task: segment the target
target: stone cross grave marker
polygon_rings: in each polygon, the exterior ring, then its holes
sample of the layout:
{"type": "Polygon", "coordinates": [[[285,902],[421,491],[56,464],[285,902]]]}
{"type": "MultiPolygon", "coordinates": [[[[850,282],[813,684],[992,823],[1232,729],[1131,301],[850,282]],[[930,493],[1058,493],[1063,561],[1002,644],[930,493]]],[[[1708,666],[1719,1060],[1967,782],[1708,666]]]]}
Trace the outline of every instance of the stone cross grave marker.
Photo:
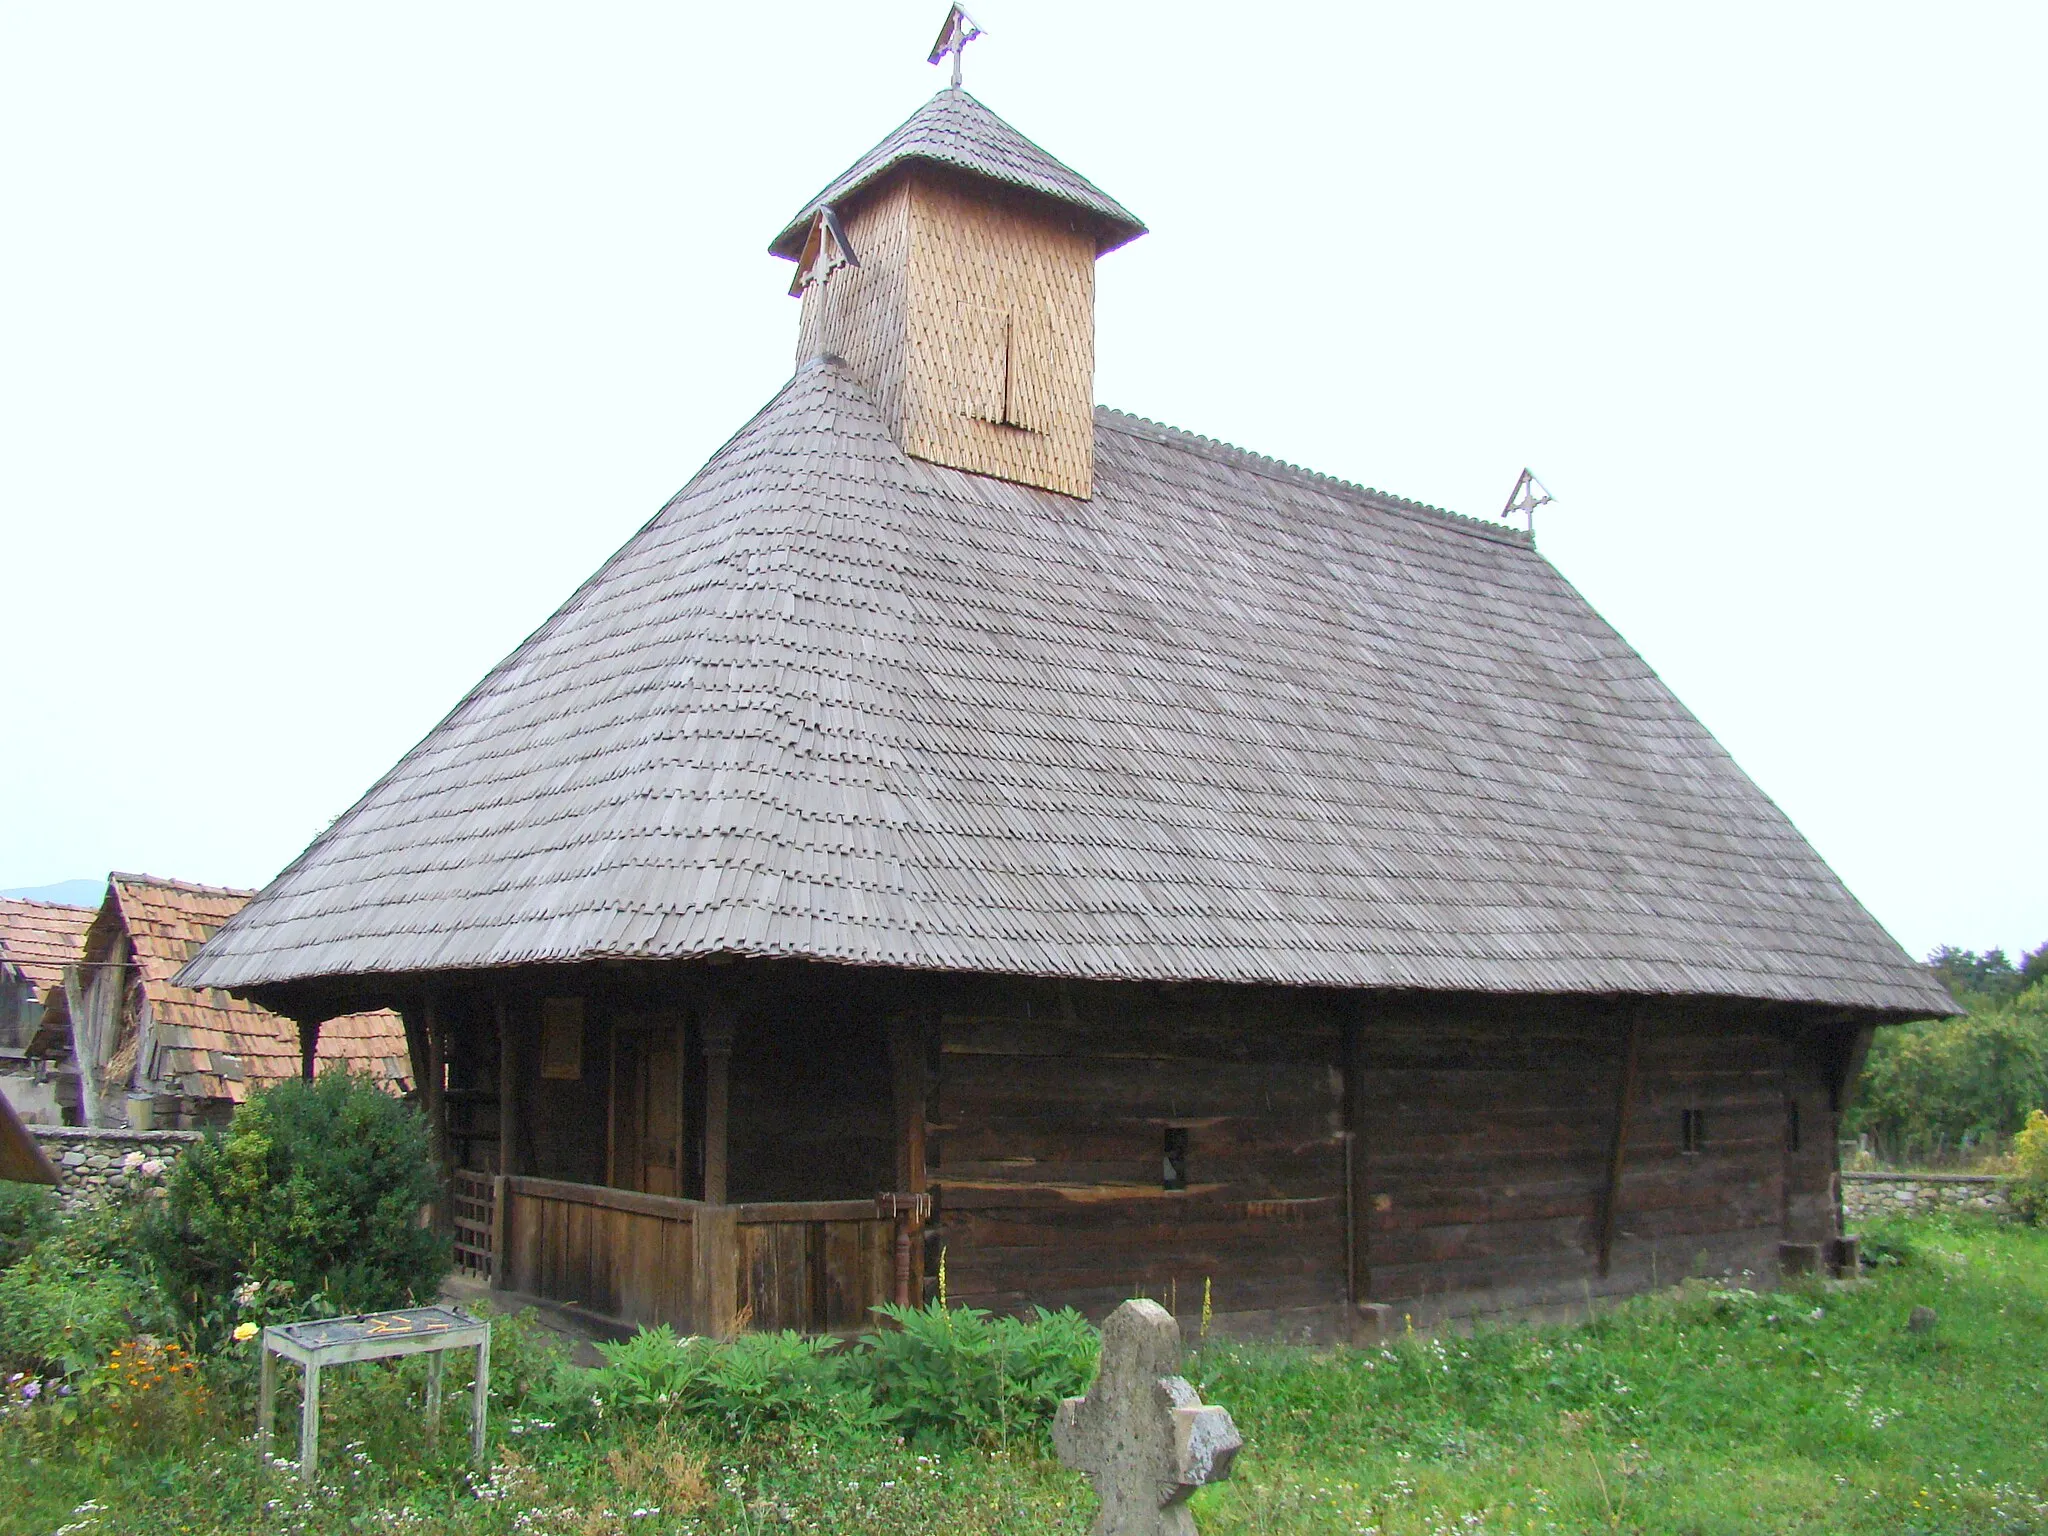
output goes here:
{"type": "Polygon", "coordinates": [[[1054,1444],[1062,1463],[1088,1474],[1102,1504],[1094,1528],[1095,1536],[1195,1536],[1196,1525],[1185,1503],[1197,1487],[1227,1478],[1242,1441],[1228,1411],[1201,1403],[1193,1387],[1179,1375],[1182,1357],[1180,1328],[1171,1314],[1150,1300],[1130,1300],[1118,1307],[1105,1322],[1099,1373],[1085,1398],[1064,1399],[1054,1424],[1054,1444]]]}

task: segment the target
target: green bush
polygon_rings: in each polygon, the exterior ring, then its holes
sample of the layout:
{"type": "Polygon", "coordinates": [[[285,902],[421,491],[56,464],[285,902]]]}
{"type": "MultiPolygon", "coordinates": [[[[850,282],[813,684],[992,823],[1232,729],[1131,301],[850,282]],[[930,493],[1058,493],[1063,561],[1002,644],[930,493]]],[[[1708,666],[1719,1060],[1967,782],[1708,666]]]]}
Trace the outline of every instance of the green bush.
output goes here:
{"type": "Polygon", "coordinates": [[[0,1270],[12,1265],[57,1228],[58,1206],[55,1192],[44,1186],[0,1181],[0,1270]]]}
{"type": "Polygon", "coordinates": [[[2048,1217],[2048,1114],[2037,1108],[2029,1115],[2027,1123],[2015,1138],[2013,1146],[2014,1179],[2009,1191],[2009,1200],[2015,1211],[2030,1223],[2039,1224],[2048,1217]]]}
{"type": "Polygon", "coordinates": [[[946,1308],[935,1304],[920,1309],[887,1305],[876,1308],[899,1326],[867,1337],[851,1364],[867,1378],[882,1415],[907,1441],[953,1440],[994,1444],[1047,1431],[1062,1397],[1084,1394],[1093,1375],[1100,1345],[1100,1333],[1071,1308],[1054,1313],[1040,1307],[1033,1318],[996,1317],[974,1308],[946,1308]]]}
{"type": "Polygon", "coordinates": [[[828,1438],[873,1427],[879,1422],[864,1386],[847,1378],[830,1341],[788,1332],[743,1335],[728,1342],[676,1335],[667,1325],[638,1332],[628,1341],[598,1345],[606,1365],[588,1373],[590,1395],[603,1412],[654,1419],[686,1416],[737,1441],[777,1432],[792,1432],[814,1438],[828,1438]]]}
{"type": "Polygon", "coordinates": [[[436,1194],[426,1123],[416,1110],[384,1093],[368,1079],[331,1071],[310,1082],[292,1078],[255,1093],[238,1109],[225,1134],[194,1145],[175,1166],[147,1235],[147,1250],[160,1268],[169,1296],[202,1348],[212,1349],[238,1321],[261,1322],[281,1316],[378,1310],[426,1299],[435,1292],[449,1267],[448,1242],[420,1224],[420,1210],[436,1194]]]}

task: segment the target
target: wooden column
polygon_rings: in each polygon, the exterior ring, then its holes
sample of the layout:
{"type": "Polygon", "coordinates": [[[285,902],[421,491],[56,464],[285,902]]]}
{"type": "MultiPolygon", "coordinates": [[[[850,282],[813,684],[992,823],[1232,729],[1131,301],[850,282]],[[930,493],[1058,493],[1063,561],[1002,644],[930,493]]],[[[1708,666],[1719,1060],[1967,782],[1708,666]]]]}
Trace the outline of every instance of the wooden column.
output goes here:
{"type": "Polygon", "coordinates": [[[704,1187],[703,1198],[706,1205],[721,1206],[727,1202],[728,1176],[730,1063],[736,1029],[736,1008],[730,997],[715,997],[707,1009],[701,1032],[705,1064],[705,1100],[703,1157],[704,1187]]]}
{"type": "Polygon", "coordinates": [[[705,1010],[701,1032],[704,1063],[703,1203],[693,1214],[693,1300],[698,1330],[714,1338],[729,1338],[737,1332],[738,1265],[736,1212],[727,1204],[728,1181],[730,1064],[737,1022],[737,1005],[729,995],[715,993],[705,1010]]]}
{"type": "Polygon", "coordinates": [[[320,1030],[320,1022],[298,1022],[302,1078],[309,1082],[315,1077],[317,1066],[317,1048],[320,1030]]]}
{"type": "Polygon", "coordinates": [[[525,1172],[519,1141],[520,1126],[517,1111],[519,1055],[506,1001],[502,994],[493,999],[499,1050],[498,1083],[498,1154],[500,1175],[513,1175],[525,1172]]]}
{"type": "MultiPolygon", "coordinates": [[[[895,1194],[923,1195],[927,1192],[926,1117],[926,1060],[932,1022],[927,1014],[921,1011],[890,1023],[888,1037],[892,1077],[895,1130],[895,1194]]],[[[896,1216],[896,1304],[906,1306],[921,1305],[923,1296],[923,1245],[916,1201],[896,1216]]]]}
{"type": "Polygon", "coordinates": [[[1360,1131],[1362,1119],[1360,1024],[1355,1012],[1341,1022],[1342,1131],[1343,1169],[1344,1254],[1348,1301],[1354,1305],[1369,1298],[1369,1281],[1364,1152],[1360,1131]]]}
{"type": "Polygon", "coordinates": [[[1638,1079],[1644,1009],[1639,1006],[1630,1011],[1627,1022],[1621,1071],[1618,1083],[1607,1166],[1598,1219],[1597,1262],[1598,1275],[1605,1277],[1610,1273],[1612,1249],[1618,1216],[1626,1146],[1638,1079]]]}
{"type": "Polygon", "coordinates": [[[437,1172],[437,1191],[434,1202],[435,1230],[445,1232],[452,1229],[450,1190],[452,1170],[446,1108],[446,1052],[445,1031],[439,1016],[435,997],[429,993],[422,1010],[421,1024],[426,1060],[426,1077],[422,1085],[422,1104],[428,1119],[431,1157],[437,1172]]]}

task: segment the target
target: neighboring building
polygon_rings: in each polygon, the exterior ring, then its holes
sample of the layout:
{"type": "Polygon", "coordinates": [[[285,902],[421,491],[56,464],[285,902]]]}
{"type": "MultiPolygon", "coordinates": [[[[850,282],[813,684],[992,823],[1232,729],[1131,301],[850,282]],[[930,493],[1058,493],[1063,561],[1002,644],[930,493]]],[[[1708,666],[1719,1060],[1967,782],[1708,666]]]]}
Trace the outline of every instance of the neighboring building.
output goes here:
{"type": "MultiPolygon", "coordinates": [[[[1094,260],[1144,231],[1130,213],[958,89],[944,91],[804,208],[772,245],[800,265],[796,374],[664,509],[200,952],[182,975],[309,1022],[378,1005],[404,1010],[451,1163],[504,1172],[493,1241],[500,1280],[622,1318],[699,1328],[860,1326],[877,1297],[930,1295],[942,1252],[956,1302],[1107,1309],[1139,1290],[1237,1331],[1346,1333],[1363,1302],[1415,1317],[1539,1310],[1684,1277],[1818,1263],[1839,1232],[1836,1121],[1873,1028],[1954,1008],[1635,653],[1518,532],[1335,480],[1093,404],[1094,260]]],[[[494,1204],[464,1182],[473,1224],[494,1204]]]]}
{"type": "Polygon", "coordinates": [[[25,899],[0,898],[0,1091],[27,1124],[62,1124],[62,1104],[76,1101],[76,1077],[67,1060],[53,1060],[35,1048],[50,998],[62,998],[64,972],[81,954],[84,935],[95,914],[92,909],[25,899]]]}
{"type": "MultiPolygon", "coordinates": [[[[183,1129],[223,1124],[253,1087],[303,1072],[302,1036],[295,1023],[216,989],[182,987],[171,979],[217,928],[243,906],[253,893],[115,872],[98,913],[89,913],[81,950],[46,1016],[40,1051],[75,1062],[77,1097],[65,1106],[70,1123],[143,1129],[183,1129]]],[[[411,1077],[403,1025],[390,1011],[371,1011],[333,1019],[319,1033],[317,1061],[369,1073],[395,1093],[410,1091],[411,1077]]]]}

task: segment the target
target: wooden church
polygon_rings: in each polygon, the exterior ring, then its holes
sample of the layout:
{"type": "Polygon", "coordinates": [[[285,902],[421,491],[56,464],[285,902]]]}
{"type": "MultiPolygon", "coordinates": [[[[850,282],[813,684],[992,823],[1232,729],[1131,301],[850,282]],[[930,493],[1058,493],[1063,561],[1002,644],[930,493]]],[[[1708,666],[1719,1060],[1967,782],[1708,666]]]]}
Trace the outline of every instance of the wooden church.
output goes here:
{"type": "Polygon", "coordinates": [[[184,984],[225,989],[302,1022],[396,1008],[451,1179],[458,1252],[501,1285],[613,1319],[701,1330],[859,1328],[876,1301],[933,1297],[1003,1309],[1072,1304],[1097,1315],[1139,1293],[1238,1332],[1341,1339],[1368,1320],[1535,1313],[1698,1273],[1774,1274],[1839,1253],[1836,1120],[1874,1027],[1953,1008],[1655,674],[1518,532],[1349,484],[1093,404],[1094,263],[1145,232],[1138,218],[957,87],[942,91],[802,208],[770,246],[794,262],[801,307],[795,374],[690,483],[185,967],[184,984]]]}

